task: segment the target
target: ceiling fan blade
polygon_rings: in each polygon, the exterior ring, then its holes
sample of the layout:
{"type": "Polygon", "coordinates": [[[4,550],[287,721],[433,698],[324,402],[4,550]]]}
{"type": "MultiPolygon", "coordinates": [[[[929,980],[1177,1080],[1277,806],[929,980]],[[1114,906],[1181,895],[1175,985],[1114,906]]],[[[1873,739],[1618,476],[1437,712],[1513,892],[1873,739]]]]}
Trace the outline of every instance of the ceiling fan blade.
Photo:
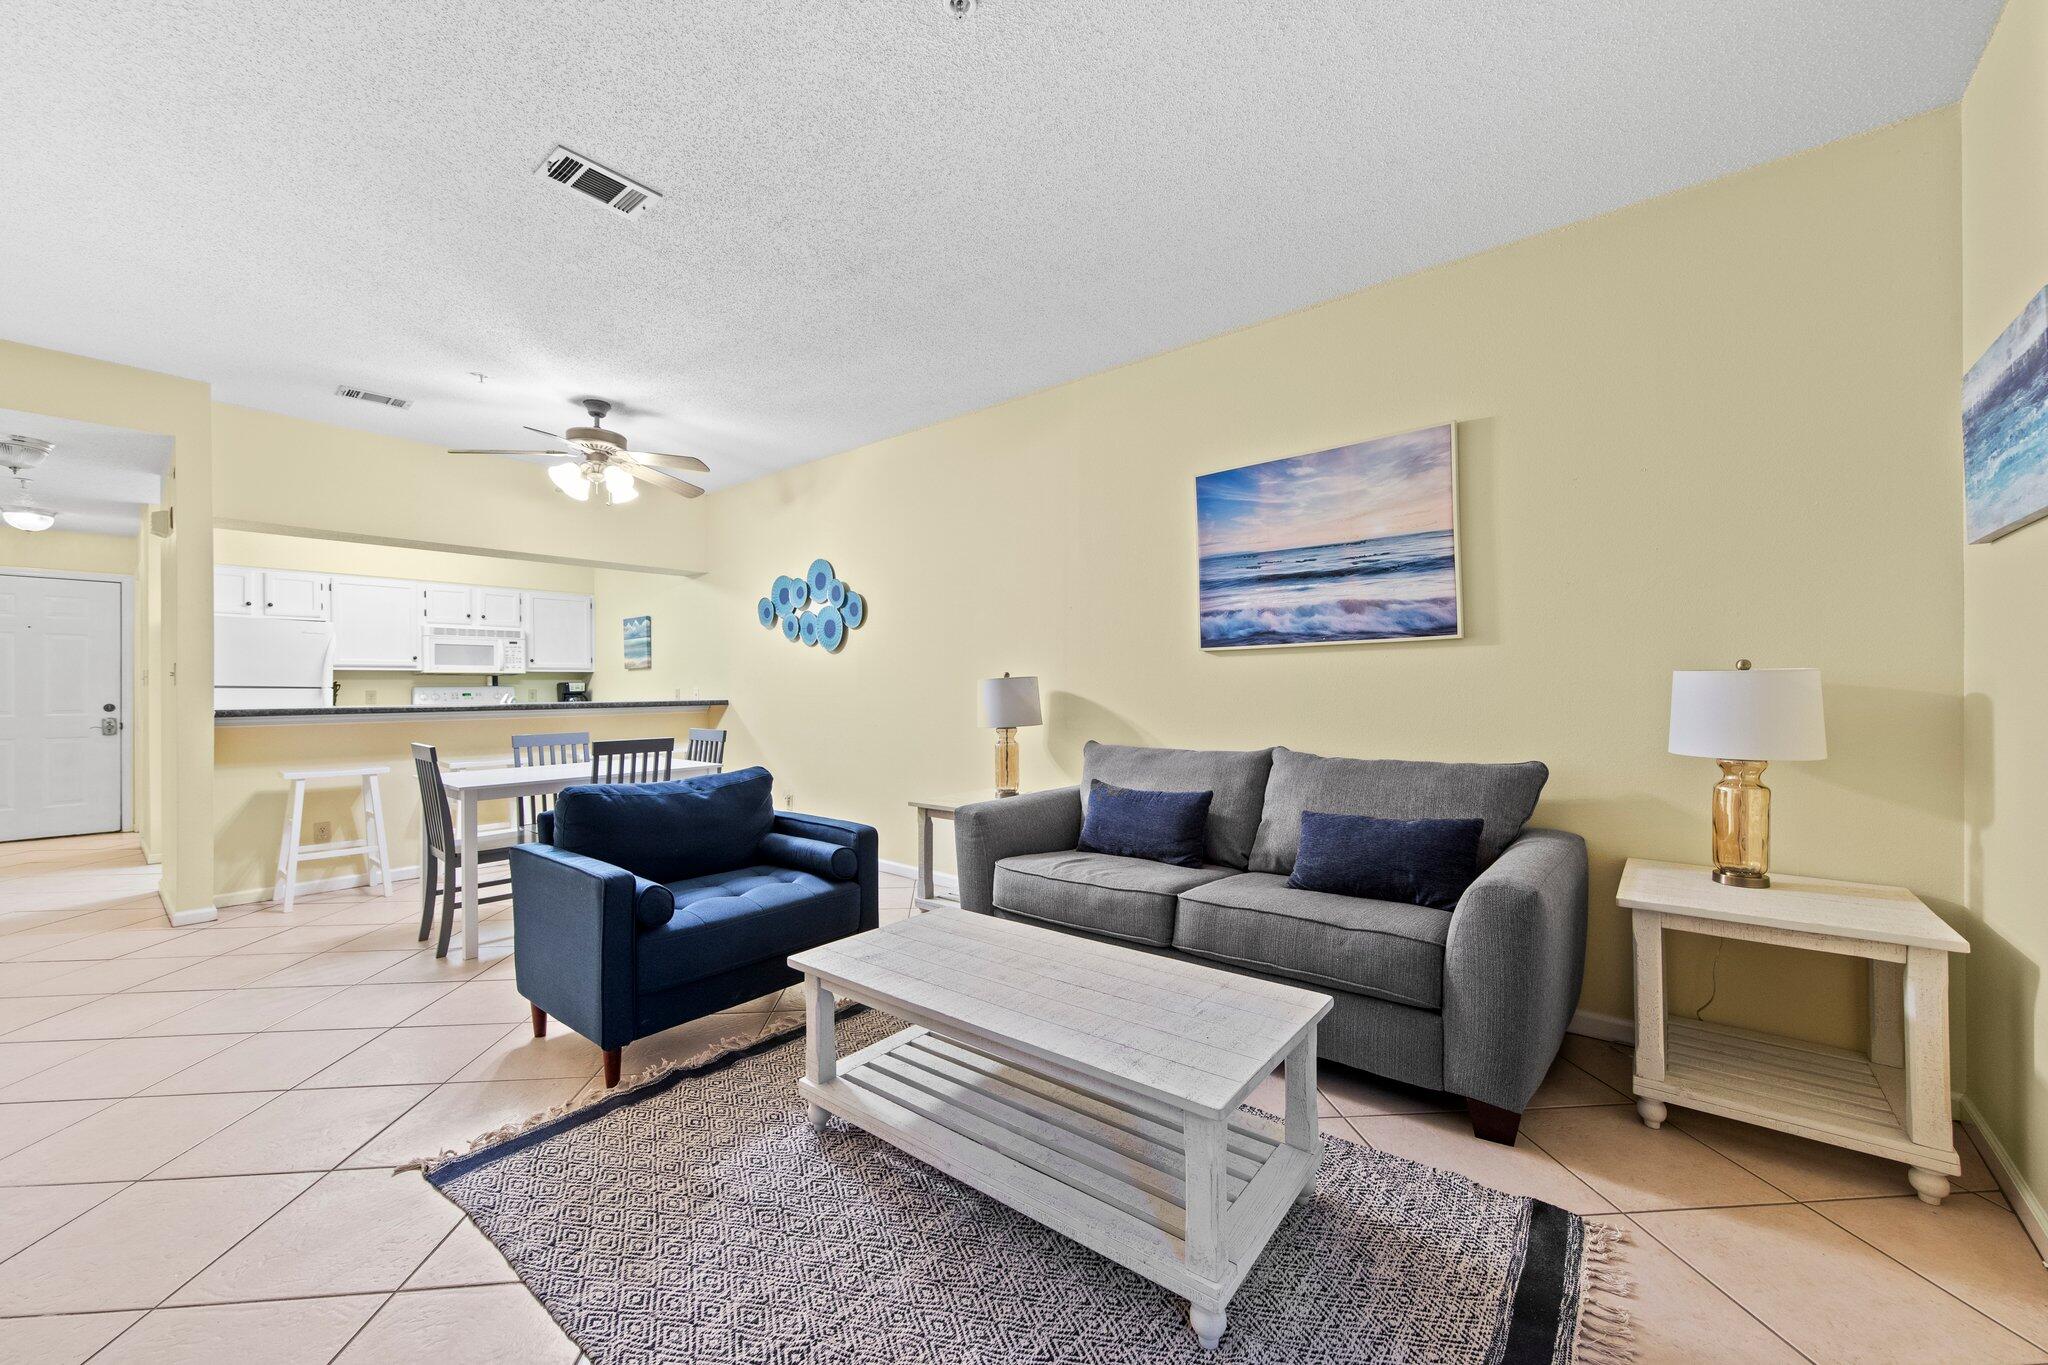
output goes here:
{"type": "Polygon", "coordinates": [[[509,449],[492,449],[488,450],[451,450],[447,453],[464,454],[519,455],[546,455],[551,456],[571,453],[563,450],[509,449]]]}
{"type": "Polygon", "coordinates": [[[522,429],[549,437],[552,441],[565,442],[566,438],[563,434],[547,431],[529,426],[524,426],[522,429]]]}
{"type": "Polygon", "coordinates": [[[709,471],[709,466],[700,459],[690,456],[631,450],[626,450],[625,454],[632,459],[644,463],[701,473],[709,471]]]}
{"type": "Polygon", "coordinates": [[[705,492],[701,487],[649,466],[628,460],[623,463],[635,478],[651,486],[663,488],[685,497],[696,498],[705,492]]]}

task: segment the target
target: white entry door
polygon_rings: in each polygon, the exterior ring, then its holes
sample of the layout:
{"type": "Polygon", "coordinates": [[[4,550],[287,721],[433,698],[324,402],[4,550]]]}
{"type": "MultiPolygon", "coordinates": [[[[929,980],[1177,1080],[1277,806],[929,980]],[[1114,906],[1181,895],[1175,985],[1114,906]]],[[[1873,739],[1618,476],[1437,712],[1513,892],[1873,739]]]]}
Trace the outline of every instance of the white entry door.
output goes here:
{"type": "Polygon", "coordinates": [[[0,841],[118,831],[122,822],[122,662],[120,585],[114,582],[0,574],[0,841]]]}

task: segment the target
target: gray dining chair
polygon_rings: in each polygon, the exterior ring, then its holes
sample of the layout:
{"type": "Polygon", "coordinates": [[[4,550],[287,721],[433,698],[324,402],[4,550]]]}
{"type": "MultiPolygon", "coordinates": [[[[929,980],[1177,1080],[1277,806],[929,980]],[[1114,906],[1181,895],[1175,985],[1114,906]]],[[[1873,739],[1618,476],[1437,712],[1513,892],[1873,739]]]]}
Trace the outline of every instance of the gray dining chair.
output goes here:
{"type": "Polygon", "coordinates": [[[723,729],[700,729],[694,728],[689,730],[685,757],[687,762],[711,764],[722,772],[723,756],[727,732],[723,729]]]}
{"type": "Polygon", "coordinates": [[[668,780],[672,774],[674,742],[672,737],[633,740],[599,741],[592,744],[593,783],[642,783],[668,780]]]}
{"type": "MultiPolygon", "coordinates": [[[[555,732],[517,735],[511,737],[513,766],[522,767],[589,762],[591,757],[589,732],[555,732]]],[[[539,813],[552,809],[554,802],[553,794],[515,797],[516,823],[522,838],[532,839],[539,813]]]]}
{"type": "MultiPolygon", "coordinates": [[[[413,742],[411,749],[420,789],[423,843],[420,876],[422,891],[422,918],[418,940],[425,942],[432,928],[437,898],[443,907],[435,957],[446,957],[454,919],[460,907],[460,850],[435,746],[413,742]]],[[[510,841],[488,846],[480,833],[477,858],[480,865],[508,861],[510,853],[510,841]]],[[[510,900],[509,889],[494,895],[484,895],[479,887],[478,906],[510,900]]],[[[503,880],[489,884],[500,887],[509,885],[503,880]]]]}

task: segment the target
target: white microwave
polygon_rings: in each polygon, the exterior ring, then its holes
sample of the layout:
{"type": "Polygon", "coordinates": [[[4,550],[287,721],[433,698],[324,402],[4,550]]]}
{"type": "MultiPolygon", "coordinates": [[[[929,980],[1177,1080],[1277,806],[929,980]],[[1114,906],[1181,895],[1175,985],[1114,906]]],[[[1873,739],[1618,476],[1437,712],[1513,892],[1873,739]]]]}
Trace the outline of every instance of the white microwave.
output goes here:
{"type": "Polygon", "coordinates": [[[420,672],[485,675],[525,673],[526,651],[524,632],[515,628],[429,625],[424,628],[420,672]]]}

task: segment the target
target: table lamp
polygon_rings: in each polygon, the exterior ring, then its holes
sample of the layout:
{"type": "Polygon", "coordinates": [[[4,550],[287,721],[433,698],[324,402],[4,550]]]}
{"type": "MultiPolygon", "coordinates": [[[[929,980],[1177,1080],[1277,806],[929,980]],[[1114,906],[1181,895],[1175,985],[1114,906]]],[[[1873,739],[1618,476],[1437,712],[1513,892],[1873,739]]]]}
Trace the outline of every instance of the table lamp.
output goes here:
{"type": "Polygon", "coordinates": [[[1769,760],[1817,760],[1827,757],[1819,670],[1810,668],[1756,669],[1745,658],[1732,670],[1673,671],[1668,750],[1674,754],[1716,758],[1724,775],[1713,791],[1713,880],[1726,885],[1749,888],[1768,888],[1770,791],[1759,780],[1769,760]]]}
{"type": "Polygon", "coordinates": [[[1001,677],[980,682],[981,726],[996,729],[995,767],[997,796],[1007,797],[1017,795],[1019,762],[1016,729],[1022,726],[1035,726],[1043,724],[1037,678],[1033,676],[1013,677],[1007,672],[1001,677]]]}

